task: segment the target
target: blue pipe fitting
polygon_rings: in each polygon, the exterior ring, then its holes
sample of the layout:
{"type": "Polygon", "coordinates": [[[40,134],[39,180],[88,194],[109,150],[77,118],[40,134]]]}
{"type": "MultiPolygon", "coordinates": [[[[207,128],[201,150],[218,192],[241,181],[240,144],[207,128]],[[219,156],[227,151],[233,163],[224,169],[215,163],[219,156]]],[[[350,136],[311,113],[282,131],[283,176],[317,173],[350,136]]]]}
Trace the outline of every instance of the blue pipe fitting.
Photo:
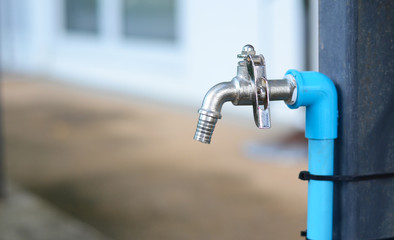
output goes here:
{"type": "MultiPolygon", "coordinates": [[[[337,94],[336,89],[332,81],[326,76],[317,72],[299,72],[295,70],[289,70],[286,75],[290,74],[295,78],[297,86],[297,101],[292,105],[288,105],[289,108],[295,109],[301,106],[306,106],[306,124],[305,135],[308,140],[308,167],[310,173],[318,175],[324,175],[328,176],[333,175],[334,163],[334,139],[337,138],[337,121],[338,117],[337,100],[337,94]]],[[[320,240],[332,240],[333,202],[333,182],[329,181],[320,181],[310,180],[308,184],[308,205],[307,228],[307,239],[320,240]]]]}
{"type": "Polygon", "coordinates": [[[288,105],[288,108],[295,109],[301,106],[306,106],[306,123],[305,136],[309,139],[333,139],[337,138],[337,120],[338,116],[337,103],[337,94],[336,89],[332,81],[328,77],[321,73],[317,72],[301,72],[294,70],[288,70],[286,75],[290,74],[296,79],[297,87],[297,101],[292,105],[288,105]]]}

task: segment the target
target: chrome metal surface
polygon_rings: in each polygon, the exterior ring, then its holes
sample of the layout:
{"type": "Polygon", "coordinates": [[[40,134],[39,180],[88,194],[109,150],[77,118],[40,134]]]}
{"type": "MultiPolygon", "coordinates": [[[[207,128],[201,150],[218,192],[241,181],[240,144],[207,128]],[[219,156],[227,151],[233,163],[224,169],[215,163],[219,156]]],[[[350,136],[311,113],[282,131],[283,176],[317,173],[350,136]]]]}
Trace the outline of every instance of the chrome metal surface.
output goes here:
{"type": "Polygon", "coordinates": [[[287,75],[286,74],[285,79],[273,80],[268,80],[269,84],[270,96],[270,100],[283,100],[288,104],[292,104],[295,102],[297,95],[296,87],[296,83],[294,77],[291,75],[287,75]]]}
{"type": "Polygon", "coordinates": [[[249,44],[245,45],[242,49],[241,54],[238,54],[237,57],[240,58],[245,58],[249,55],[255,56],[254,55],[256,54],[255,50],[253,46],[249,44]]]}
{"type": "Polygon", "coordinates": [[[252,82],[254,82],[254,87],[253,110],[255,123],[257,127],[261,129],[264,128],[271,128],[270,118],[269,99],[270,99],[269,86],[268,82],[266,78],[265,61],[263,55],[257,55],[253,56],[249,54],[247,58],[248,64],[248,71],[252,82]],[[261,93],[264,88],[266,93],[264,98],[262,98],[261,93]]]}
{"type": "Polygon", "coordinates": [[[211,141],[212,134],[214,130],[218,118],[209,116],[204,114],[200,114],[199,120],[197,126],[196,133],[195,131],[194,139],[199,141],[203,143],[209,144],[211,141]]]}
{"type": "Polygon", "coordinates": [[[289,104],[293,104],[295,102],[297,95],[295,79],[287,75],[285,79],[277,80],[266,80],[266,69],[264,57],[256,54],[254,47],[250,45],[245,45],[238,57],[244,59],[238,63],[237,72],[237,76],[233,78],[231,82],[222,82],[212,87],[205,96],[201,107],[198,111],[200,115],[195,134],[194,139],[204,143],[210,143],[217,120],[221,118],[221,110],[224,103],[230,101],[235,105],[253,105],[253,109],[255,122],[258,128],[268,128],[271,126],[270,117],[270,100],[282,100],[289,104]]]}
{"type": "Polygon", "coordinates": [[[289,93],[291,97],[286,100],[285,99],[286,104],[292,105],[296,102],[298,94],[297,88],[297,84],[295,79],[293,75],[289,74],[285,76],[285,78],[288,82],[288,84],[290,87],[290,93],[289,93]]]}
{"type": "Polygon", "coordinates": [[[251,105],[254,91],[254,86],[250,80],[247,70],[246,62],[241,61],[238,65],[237,76],[233,78],[231,82],[223,82],[216,85],[209,90],[205,96],[201,107],[199,110],[200,115],[195,134],[194,139],[209,145],[217,120],[221,118],[221,110],[224,103],[230,101],[235,105],[251,105]]]}

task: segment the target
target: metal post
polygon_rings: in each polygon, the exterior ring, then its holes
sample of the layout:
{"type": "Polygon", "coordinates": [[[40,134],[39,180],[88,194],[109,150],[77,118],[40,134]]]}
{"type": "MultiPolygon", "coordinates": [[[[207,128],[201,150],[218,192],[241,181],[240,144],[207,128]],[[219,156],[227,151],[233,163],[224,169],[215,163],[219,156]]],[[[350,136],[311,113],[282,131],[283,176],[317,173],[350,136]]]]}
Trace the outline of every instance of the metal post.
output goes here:
{"type": "MultiPolygon", "coordinates": [[[[365,0],[361,1],[347,0],[320,0],[319,7],[319,63],[320,71],[332,79],[335,83],[338,91],[339,109],[339,121],[338,138],[335,145],[336,152],[335,169],[335,174],[342,175],[355,175],[390,172],[394,171],[394,46],[393,36],[394,16],[394,1],[384,0],[365,0]]],[[[336,183],[334,189],[334,202],[333,239],[381,239],[394,237],[394,178],[355,182],[346,182],[336,183]]]]}

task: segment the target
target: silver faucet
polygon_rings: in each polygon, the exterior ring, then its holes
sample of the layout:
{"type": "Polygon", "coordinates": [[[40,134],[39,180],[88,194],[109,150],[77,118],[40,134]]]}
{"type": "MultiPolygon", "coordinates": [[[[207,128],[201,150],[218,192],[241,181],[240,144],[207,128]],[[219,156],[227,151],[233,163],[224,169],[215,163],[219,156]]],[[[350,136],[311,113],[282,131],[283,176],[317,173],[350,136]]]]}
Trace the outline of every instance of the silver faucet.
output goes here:
{"type": "Polygon", "coordinates": [[[238,62],[237,71],[237,75],[229,82],[222,82],[212,87],[205,96],[201,107],[198,111],[200,115],[195,134],[194,139],[209,145],[217,120],[221,118],[221,112],[222,106],[225,102],[230,101],[235,105],[253,105],[254,119],[257,127],[261,129],[270,128],[271,124],[270,119],[270,108],[269,104],[271,100],[283,100],[288,104],[293,104],[297,98],[296,81],[292,75],[286,75],[284,79],[276,80],[267,80],[266,75],[266,70],[265,61],[263,55],[256,55],[255,48],[251,45],[246,45],[242,48],[242,52],[237,57],[243,59],[238,62]]]}

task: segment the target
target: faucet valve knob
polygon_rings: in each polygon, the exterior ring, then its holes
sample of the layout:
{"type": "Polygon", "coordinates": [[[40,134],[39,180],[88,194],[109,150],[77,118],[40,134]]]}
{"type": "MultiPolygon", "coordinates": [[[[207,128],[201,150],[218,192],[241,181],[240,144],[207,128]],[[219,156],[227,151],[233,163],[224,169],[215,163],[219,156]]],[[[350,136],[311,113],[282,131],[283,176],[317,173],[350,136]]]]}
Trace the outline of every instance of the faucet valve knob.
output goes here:
{"type": "Polygon", "coordinates": [[[241,54],[239,54],[238,53],[237,58],[241,58],[245,59],[250,55],[254,56],[256,54],[255,50],[253,46],[249,44],[245,45],[242,49],[241,54]]]}
{"type": "Polygon", "coordinates": [[[252,83],[254,86],[253,111],[254,115],[254,119],[257,127],[261,129],[269,128],[271,127],[270,114],[269,84],[266,78],[266,70],[265,61],[263,55],[253,55],[251,54],[246,57],[247,63],[248,72],[251,78],[252,83]]]}

